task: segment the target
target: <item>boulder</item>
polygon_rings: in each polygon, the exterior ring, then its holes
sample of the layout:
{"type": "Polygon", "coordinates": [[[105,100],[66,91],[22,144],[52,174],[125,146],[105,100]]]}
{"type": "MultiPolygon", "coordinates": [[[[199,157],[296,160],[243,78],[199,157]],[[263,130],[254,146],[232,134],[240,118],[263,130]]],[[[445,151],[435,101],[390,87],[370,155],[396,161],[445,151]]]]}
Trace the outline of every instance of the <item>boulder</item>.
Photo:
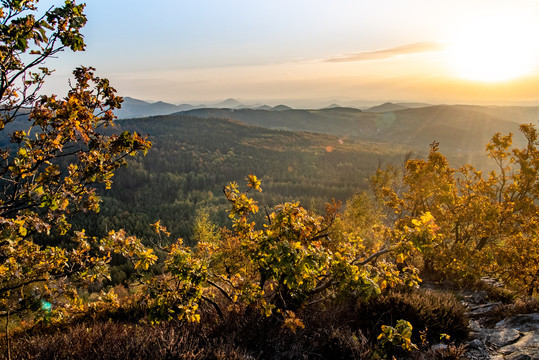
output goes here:
{"type": "Polygon", "coordinates": [[[532,313],[530,314],[524,314],[511,317],[505,319],[497,323],[495,326],[496,329],[505,328],[511,328],[516,329],[523,332],[539,331],[539,313],[532,313]]]}

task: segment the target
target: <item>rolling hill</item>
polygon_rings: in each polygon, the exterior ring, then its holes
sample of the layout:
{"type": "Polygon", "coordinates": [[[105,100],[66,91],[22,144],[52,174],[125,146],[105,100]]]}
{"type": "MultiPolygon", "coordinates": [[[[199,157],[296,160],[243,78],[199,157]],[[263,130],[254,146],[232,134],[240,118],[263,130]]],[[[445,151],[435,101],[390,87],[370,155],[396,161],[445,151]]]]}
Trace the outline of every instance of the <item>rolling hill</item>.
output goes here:
{"type": "MultiPolygon", "coordinates": [[[[418,151],[424,150],[434,141],[439,141],[442,151],[449,153],[483,152],[486,144],[494,133],[517,133],[519,124],[523,122],[533,122],[539,118],[539,107],[497,107],[457,105],[437,105],[424,107],[407,108],[379,113],[364,111],[353,108],[330,108],[315,110],[284,109],[280,111],[273,111],[246,109],[198,109],[182,112],[182,114],[206,118],[232,119],[244,123],[268,128],[331,134],[342,137],[404,145],[418,151]]],[[[517,137],[515,141],[523,141],[517,137]]]]}
{"type": "Polygon", "coordinates": [[[385,112],[401,110],[403,109],[407,109],[408,107],[403,105],[391,103],[392,102],[386,102],[386,103],[366,109],[363,111],[370,112],[385,112]]]}

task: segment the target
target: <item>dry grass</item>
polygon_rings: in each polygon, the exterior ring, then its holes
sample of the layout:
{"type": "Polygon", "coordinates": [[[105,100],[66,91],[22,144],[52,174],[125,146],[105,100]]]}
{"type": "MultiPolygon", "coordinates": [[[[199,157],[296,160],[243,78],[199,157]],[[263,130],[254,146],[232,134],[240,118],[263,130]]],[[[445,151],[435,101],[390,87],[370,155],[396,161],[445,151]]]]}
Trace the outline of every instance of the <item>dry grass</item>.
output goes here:
{"type": "MultiPolygon", "coordinates": [[[[372,357],[381,323],[391,325],[399,319],[405,319],[413,323],[415,343],[421,329],[428,328],[428,333],[434,339],[441,333],[455,334],[465,330],[466,319],[459,303],[450,295],[429,291],[416,293],[390,293],[364,304],[355,300],[327,302],[298,312],[298,316],[303,319],[306,326],[295,333],[282,327],[282,321],[275,317],[264,317],[257,309],[245,308],[238,312],[224,311],[224,318],[220,320],[210,308],[203,309],[201,324],[171,322],[153,326],[141,322],[144,312],[133,308],[120,310],[82,319],[77,322],[54,328],[41,327],[14,336],[12,340],[12,359],[186,359],[363,359],[372,357]]],[[[435,350],[424,346],[422,351],[408,354],[411,359],[457,359],[463,350],[456,346],[435,350]]],[[[5,353],[5,344],[0,344],[0,359],[5,353]]]]}

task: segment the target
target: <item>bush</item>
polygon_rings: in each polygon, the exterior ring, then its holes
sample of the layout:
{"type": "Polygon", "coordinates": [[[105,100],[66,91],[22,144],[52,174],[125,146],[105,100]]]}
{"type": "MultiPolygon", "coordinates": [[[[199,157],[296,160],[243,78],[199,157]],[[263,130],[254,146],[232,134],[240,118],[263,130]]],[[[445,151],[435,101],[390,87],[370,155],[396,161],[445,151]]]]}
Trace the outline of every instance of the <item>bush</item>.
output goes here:
{"type": "MultiPolygon", "coordinates": [[[[318,359],[322,358],[341,359],[364,359],[372,357],[382,325],[395,326],[398,319],[405,319],[413,325],[412,342],[421,345],[420,331],[427,329],[427,339],[430,344],[439,342],[441,333],[449,334],[452,340],[460,340],[468,329],[463,307],[451,294],[421,290],[413,293],[390,293],[360,304],[356,300],[341,301],[325,301],[298,311],[306,327],[293,330],[283,327],[284,320],[275,316],[267,317],[254,307],[240,307],[223,311],[223,319],[217,319],[211,306],[201,308],[201,323],[165,322],[152,327],[140,321],[145,318],[143,309],[128,301],[114,311],[98,312],[84,316],[72,323],[36,326],[31,331],[15,333],[12,338],[12,359],[77,359],[81,358],[104,359],[242,359],[254,358],[289,359],[318,359]]],[[[454,346],[441,349],[408,352],[401,355],[414,359],[457,359],[462,349],[454,346]]],[[[0,354],[5,353],[5,347],[0,346],[0,354]]]]}
{"type": "Polygon", "coordinates": [[[412,342],[421,344],[420,332],[426,331],[426,340],[430,343],[439,343],[441,334],[448,334],[452,340],[458,341],[466,338],[468,331],[468,320],[463,305],[451,294],[430,290],[421,290],[411,293],[403,293],[393,292],[373,299],[366,303],[360,304],[356,314],[358,326],[369,334],[369,338],[375,337],[380,333],[381,325],[395,326],[399,318],[409,321],[413,327],[412,342]]]}

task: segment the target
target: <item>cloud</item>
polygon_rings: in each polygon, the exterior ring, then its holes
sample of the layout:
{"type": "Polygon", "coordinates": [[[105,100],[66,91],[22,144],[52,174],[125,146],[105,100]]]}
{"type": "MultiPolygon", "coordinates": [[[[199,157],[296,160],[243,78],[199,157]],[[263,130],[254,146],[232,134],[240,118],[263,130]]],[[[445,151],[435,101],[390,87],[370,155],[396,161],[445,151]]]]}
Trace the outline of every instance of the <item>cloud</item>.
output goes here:
{"type": "Polygon", "coordinates": [[[441,50],[444,44],[437,42],[420,42],[396,47],[373,51],[367,51],[349,54],[323,60],[326,62],[353,62],[357,61],[380,60],[386,59],[401,55],[435,51],[441,50]]]}

